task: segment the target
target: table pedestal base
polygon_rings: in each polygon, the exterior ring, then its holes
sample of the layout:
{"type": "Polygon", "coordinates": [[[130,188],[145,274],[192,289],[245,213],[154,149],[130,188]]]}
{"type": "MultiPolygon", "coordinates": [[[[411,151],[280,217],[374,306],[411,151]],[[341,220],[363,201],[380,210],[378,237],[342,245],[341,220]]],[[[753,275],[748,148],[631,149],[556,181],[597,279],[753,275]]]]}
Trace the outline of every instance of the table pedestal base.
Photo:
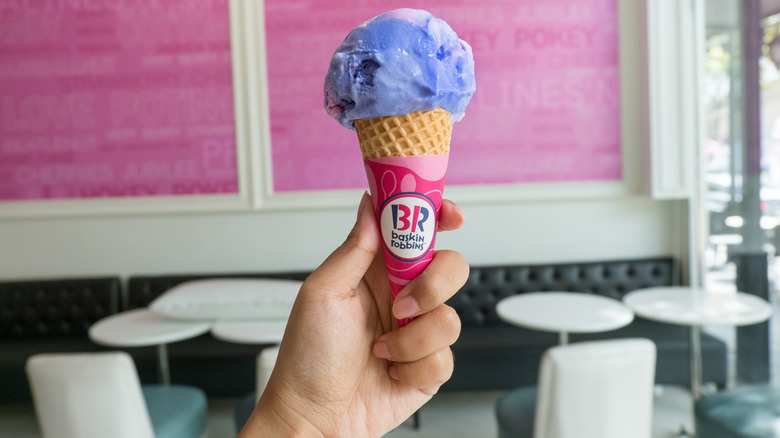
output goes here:
{"type": "Polygon", "coordinates": [[[690,333],[691,337],[691,375],[692,379],[691,386],[691,390],[694,401],[699,400],[701,397],[703,379],[701,345],[701,326],[692,324],[690,333]]]}
{"type": "Polygon", "coordinates": [[[158,374],[159,380],[162,385],[170,385],[170,373],[167,350],[167,344],[160,344],[157,346],[158,354],[158,374]]]}

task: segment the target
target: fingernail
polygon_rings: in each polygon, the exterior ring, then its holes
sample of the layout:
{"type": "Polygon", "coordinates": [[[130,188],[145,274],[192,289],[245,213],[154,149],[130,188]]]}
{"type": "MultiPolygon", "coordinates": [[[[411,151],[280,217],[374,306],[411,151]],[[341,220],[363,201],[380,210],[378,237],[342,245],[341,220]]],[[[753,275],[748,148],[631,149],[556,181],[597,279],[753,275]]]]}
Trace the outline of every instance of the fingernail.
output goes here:
{"type": "Polygon", "coordinates": [[[388,359],[390,358],[390,354],[388,346],[385,342],[377,342],[374,346],[373,351],[375,356],[379,358],[388,359]]]}
{"type": "Polygon", "coordinates": [[[361,201],[357,210],[355,226],[354,225],[353,231],[358,228],[359,225],[363,216],[369,217],[373,217],[373,206],[372,199],[367,191],[362,195],[361,201]]]}
{"type": "Polygon", "coordinates": [[[388,373],[390,377],[394,380],[398,381],[399,379],[396,366],[395,365],[391,365],[388,369],[388,373]]]}
{"type": "Polygon", "coordinates": [[[411,296],[406,296],[401,299],[396,301],[394,305],[393,312],[397,319],[401,319],[409,317],[417,313],[420,309],[418,304],[415,299],[411,296]]]}
{"type": "Polygon", "coordinates": [[[365,191],[361,199],[361,201],[359,207],[359,211],[366,207],[366,205],[370,205],[371,203],[371,197],[367,190],[365,191]]]}

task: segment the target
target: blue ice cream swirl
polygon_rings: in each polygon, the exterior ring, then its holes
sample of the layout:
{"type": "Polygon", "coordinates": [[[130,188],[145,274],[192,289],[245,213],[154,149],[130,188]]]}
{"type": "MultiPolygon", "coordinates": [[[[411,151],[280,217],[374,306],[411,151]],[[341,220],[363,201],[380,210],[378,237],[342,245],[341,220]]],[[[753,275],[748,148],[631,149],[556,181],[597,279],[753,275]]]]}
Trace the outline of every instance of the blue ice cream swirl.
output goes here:
{"type": "Polygon", "coordinates": [[[453,122],[460,121],[475,90],[474,64],[471,47],[459,38],[447,23],[422,10],[398,9],[383,13],[353,29],[337,49],[331,60],[324,86],[324,106],[329,115],[345,127],[354,130],[353,120],[395,115],[404,115],[414,111],[431,110],[441,107],[450,113],[453,122]]]}

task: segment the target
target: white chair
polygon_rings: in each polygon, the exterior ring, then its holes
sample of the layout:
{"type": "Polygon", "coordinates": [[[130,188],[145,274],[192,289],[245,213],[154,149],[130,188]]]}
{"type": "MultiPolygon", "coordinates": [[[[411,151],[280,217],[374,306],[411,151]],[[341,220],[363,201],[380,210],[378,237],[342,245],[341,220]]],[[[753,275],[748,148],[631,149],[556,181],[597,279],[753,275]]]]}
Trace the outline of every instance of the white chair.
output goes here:
{"type": "Polygon", "coordinates": [[[133,361],[127,353],[121,352],[98,353],[42,354],[35,355],[28,359],[26,367],[39,424],[44,438],[196,438],[204,435],[207,415],[206,396],[201,389],[177,385],[146,385],[142,388],[133,361]]]}
{"type": "Polygon", "coordinates": [[[497,415],[500,438],[647,438],[651,436],[656,349],[652,341],[645,339],[621,339],[616,340],[585,342],[553,347],[544,354],[541,363],[538,388],[524,388],[512,391],[501,397],[497,404],[497,415]]]}
{"type": "Polygon", "coordinates": [[[249,394],[239,402],[234,414],[234,424],[237,434],[241,430],[251,414],[265,389],[272,373],[279,353],[279,345],[265,348],[257,355],[256,374],[256,388],[255,392],[249,394]]]}

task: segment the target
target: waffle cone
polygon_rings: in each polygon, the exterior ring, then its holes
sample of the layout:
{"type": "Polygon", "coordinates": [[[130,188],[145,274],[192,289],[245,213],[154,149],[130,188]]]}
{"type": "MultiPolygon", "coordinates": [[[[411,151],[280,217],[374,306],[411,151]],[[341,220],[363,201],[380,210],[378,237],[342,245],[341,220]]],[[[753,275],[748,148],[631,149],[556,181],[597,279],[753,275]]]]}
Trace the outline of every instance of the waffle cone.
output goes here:
{"type": "Polygon", "coordinates": [[[399,156],[426,155],[440,155],[449,154],[449,150],[452,126],[449,113],[441,108],[434,110],[412,112],[406,115],[389,116],[366,119],[359,119],[354,121],[359,142],[364,159],[399,156]]]}

